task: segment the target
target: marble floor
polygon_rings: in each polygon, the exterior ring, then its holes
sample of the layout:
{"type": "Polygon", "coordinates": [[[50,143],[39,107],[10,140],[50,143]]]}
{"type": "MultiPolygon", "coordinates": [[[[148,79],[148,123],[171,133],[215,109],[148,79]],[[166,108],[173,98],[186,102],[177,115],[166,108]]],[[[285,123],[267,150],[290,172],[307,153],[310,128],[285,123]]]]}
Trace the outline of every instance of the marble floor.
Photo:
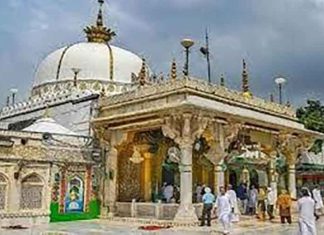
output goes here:
{"type": "MultiPolygon", "coordinates": [[[[179,227],[173,228],[149,232],[138,229],[139,224],[115,222],[100,220],[95,220],[93,221],[82,221],[74,222],[54,223],[44,226],[40,226],[22,230],[10,230],[0,229],[0,234],[3,235],[192,235],[215,234],[220,234],[221,229],[218,224],[214,223],[212,227],[187,227],[189,228],[179,227]]],[[[233,230],[231,234],[236,235],[292,235],[297,234],[297,223],[293,223],[292,225],[282,225],[277,222],[273,223],[265,222],[259,222],[253,219],[241,222],[233,226],[233,230]]],[[[318,235],[324,234],[324,217],[317,222],[318,235]]]]}

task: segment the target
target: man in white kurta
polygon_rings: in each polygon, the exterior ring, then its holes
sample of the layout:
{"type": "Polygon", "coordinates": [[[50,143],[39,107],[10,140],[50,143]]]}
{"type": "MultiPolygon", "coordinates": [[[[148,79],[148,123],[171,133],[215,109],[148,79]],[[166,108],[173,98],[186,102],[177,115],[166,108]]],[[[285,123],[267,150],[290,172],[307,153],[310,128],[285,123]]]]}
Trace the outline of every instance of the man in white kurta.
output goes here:
{"type": "Polygon", "coordinates": [[[223,228],[223,233],[224,235],[228,235],[230,233],[231,223],[231,210],[232,210],[229,198],[226,194],[225,196],[225,191],[224,187],[220,187],[220,194],[217,198],[215,205],[215,209],[217,210],[217,214],[219,221],[221,224],[223,228]]]}
{"type": "Polygon", "coordinates": [[[273,191],[271,187],[268,188],[267,201],[267,209],[268,215],[270,220],[274,219],[274,206],[276,203],[276,196],[274,190],[273,191]]]}
{"type": "Polygon", "coordinates": [[[232,214],[232,222],[239,222],[239,213],[240,215],[238,204],[236,192],[233,189],[232,185],[228,185],[228,189],[226,193],[230,201],[232,214]]]}
{"type": "Polygon", "coordinates": [[[298,222],[299,226],[299,235],[315,235],[317,234],[316,229],[315,218],[314,214],[315,204],[314,200],[310,197],[308,188],[302,188],[301,193],[302,191],[302,196],[298,201],[298,206],[299,218],[298,222]]]}
{"type": "Polygon", "coordinates": [[[318,216],[322,214],[323,212],[323,207],[324,207],[322,198],[321,193],[321,192],[318,187],[317,185],[316,185],[312,192],[313,196],[313,198],[315,202],[316,215],[318,216]]]}

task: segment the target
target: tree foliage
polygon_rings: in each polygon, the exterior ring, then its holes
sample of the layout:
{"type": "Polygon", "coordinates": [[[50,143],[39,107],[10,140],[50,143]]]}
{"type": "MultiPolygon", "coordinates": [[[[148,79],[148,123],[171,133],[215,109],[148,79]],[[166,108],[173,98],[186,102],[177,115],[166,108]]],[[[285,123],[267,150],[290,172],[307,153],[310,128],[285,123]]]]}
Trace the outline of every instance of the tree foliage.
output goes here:
{"type": "MultiPolygon", "coordinates": [[[[308,100],[306,106],[298,108],[296,114],[301,123],[303,123],[307,129],[324,133],[324,107],[319,100],[308,100]]],[[[321,140],[317,140],[311,150],[312,151],[317,153],[321,151],[321,149],[323,141],[321,140]]]]}

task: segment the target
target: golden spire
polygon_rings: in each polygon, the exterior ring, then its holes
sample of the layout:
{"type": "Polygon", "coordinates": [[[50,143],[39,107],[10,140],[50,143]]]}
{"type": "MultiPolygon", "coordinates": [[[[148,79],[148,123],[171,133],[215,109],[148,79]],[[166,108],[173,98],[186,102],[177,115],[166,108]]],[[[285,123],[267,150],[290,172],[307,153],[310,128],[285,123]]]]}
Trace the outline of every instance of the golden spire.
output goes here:
{"type": "Polygon", "coordinates": [[[225,81],[224,74],[221,74],[220,81],[220,86],[224,86],[223,87],[225,86],[225,81]]]}
{"type": "Polygon", "coordinates": [[[272,92],[270,95],[270,102],[274,102],[274,96],[272,92]]]}
{"type": "Polygon", "coordinates": [[[146,84],[146,77],[147,73],[146,68],[146,61],[144,57],[142,60],[142,66],[138,76],[138,80],[140,85],[143,86],[146,84]]]}
{"type": "Polygon", "coordinates": [[[245,61],[243,58],[243,63],[242,80],[242,87],[243,95],[248,98],[250,98],[252,95],[250,91],[249,90],[249,77],[247,69],[247,66],[245,61]]]}
{"type": "Polygon", "coordinates": [[[176,80],[177,76],[177,68],[176,61],[174,58],[171,65],[170,79],[173,81],[176,80]]]}
{"type": "Polygon", "coordinates": [[[104,0],[98,0],[99,5],[99,9],[96,22],[96,25],[92,25],[88,26],[84,29],[84,31],[86,34],[89,43],[90,42],[103,43],[108,43],[115,35],[116,37],[116,33],[109,28],[105,27],[103,23],[103,18],[102,9],[104,2],[104,0]]]}

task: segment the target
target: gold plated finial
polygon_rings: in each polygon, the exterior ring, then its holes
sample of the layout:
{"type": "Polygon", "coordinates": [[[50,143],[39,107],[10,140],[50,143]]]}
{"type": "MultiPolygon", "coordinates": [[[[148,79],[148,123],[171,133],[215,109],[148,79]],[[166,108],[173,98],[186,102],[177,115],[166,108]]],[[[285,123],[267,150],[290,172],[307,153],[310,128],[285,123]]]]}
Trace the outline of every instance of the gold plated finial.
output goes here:
{"type": "Polygon", "coordinates": [[[224,86],[223,87],[225,86],[225,81],[224,74],[221,74],[220,81],[220,86],[224,86]]]}
{"type": "Polygon", "coordinates": [[[243,63],[242,80],[242,89],[244,97],[251,98],[252,96],[251,92],[249,90],[249,77],[247,69],[247,65],[244,59],[243,58],[243,63]]]}
{"type": "Polygon", "coordinates": [[[103,23],[103,15],[102,10],[104,2],[104,0],[98,0],[99,5],[99,9],[96,22],[96,25],[92,25],[88,26],[84,29],[84,31],[86,34],[89,43],[90,42],[103,43],[108,43],[115,35],[116,37],[116,33],[109,28],[105,27],[103,23]]]}
{"type": "Polygon", "coordinates": [[[274,96],[272,92],[270,95],[270,102],[274,102],[274,96]]]}
{"type": "Polygon", "coordinates": [[[146,68],[146,61],[144,57],[142,60],[142,65],[141,69],[139,73],[138,80],[140,85],[143,86],[146,84],[146,77],[147,73],[146,68]]]}
{"type": "Polygon", "coordinates": [[[171,65],[170,79],[173,81],[176,80],[177,76],[177,68],[176,61],[174,58],[171,65]]]}

